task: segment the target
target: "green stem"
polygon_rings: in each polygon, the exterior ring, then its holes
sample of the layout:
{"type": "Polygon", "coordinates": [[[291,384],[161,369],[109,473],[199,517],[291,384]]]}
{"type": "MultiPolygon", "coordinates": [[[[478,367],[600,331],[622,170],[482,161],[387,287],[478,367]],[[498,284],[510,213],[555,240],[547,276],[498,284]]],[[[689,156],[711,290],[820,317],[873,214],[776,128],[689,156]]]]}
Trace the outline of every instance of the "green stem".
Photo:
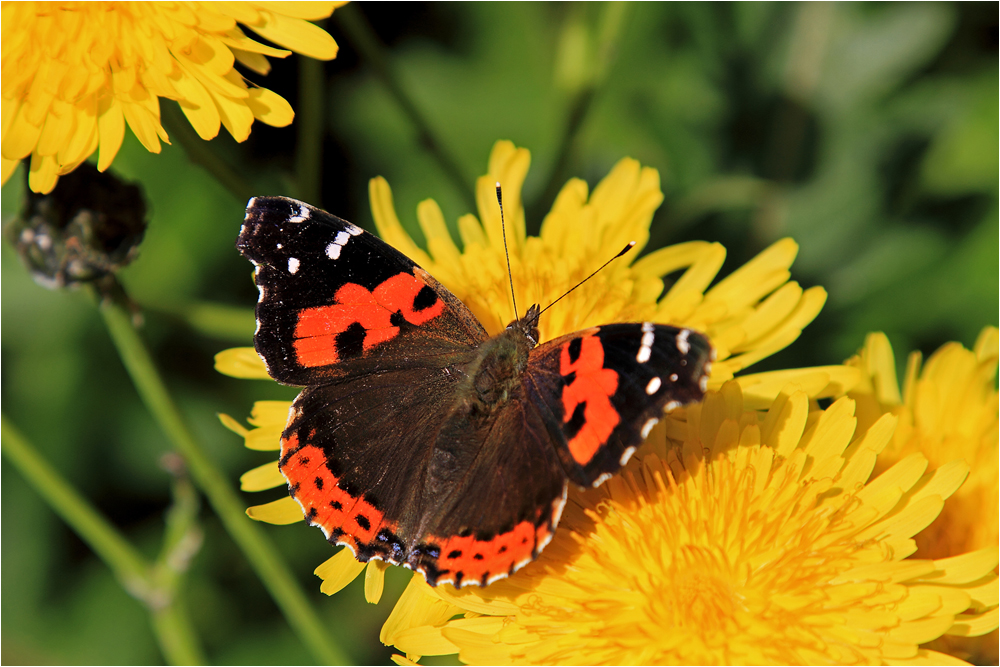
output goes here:
{"type": "Polygon", "coordinates": [[[14,464],[33,488],[70,527],[110,568],[125,590],[145,605],[150,611],[153,629],[162,652],[171,665],[206,664],[196,633],[182,604],[175,595],[180,576],[174,576],[171,586],[159,587],[153,570],[137,550],[54,469],[46,462],[5,416],[0,417],[3,454],[14,464]]]}
{"type": "Polygon", "coordinates": [[[291,627],[321,664],[345,663],[348,659],[332,642],[311,605],[270,541],[259,526],[246,517],[242,503],[224,476],[196,442],[168,392],[148,350],[133,326],[126,309],[107,299],[99,308],[121,358],[143,401],[185,460],[194,480],[205,495],[230,535],[242,551],[286,617],[291,627]]]}
{"type": "Polygon", "coordinates": [[[168,663],[172,665],[200,665],[208,664],[196,640],[197,636],[186,612],[186,606],[175,596],[170,604],[160,609],[153,610],[152,614],[153,626],[158,638],[161,649],[168,663]]]}
{"type": "Polygon", "coordinates": [[[295,165],[297,194],[300,199],[318,206],[322,205],[320,199],[321,183],[323,129],[323,109],[325,85],[323,63],[315,59],[303,57],[298,60],[299,68],[299,103],[296,117],[297,139],[295,165]]]}
{"type": "Polygon", "coordinates": [[[612,2],[606,4],[600,20],[599,33],[597,37],[592,77],[574,95],[569,105],[563,131],[555,152],[556,157],[542,193],[526,217],[526,232],[531,236],[539,233],[542,221],[547,214],[568,177],[570,164],[577,138],[597,96],[607,79],[615,58],[618,43],[629,9],[628,3],[612,2]]]}
{"type": "Polygon", "coordinates": [[[571,103],[562,135],[556,149],[556,159],[550,171],[544,190],[526,215],[526,232],[529,236],[539,234],[542,221],[552,206],[567,177],[571,158],[578,133],[592,105],[595,95],[595,87],[588,86],[577,93],[571,103]]]}
{"type": "Polygon", "coordinates": [[[186,603],[180,591],[184,573],[188,571],[188,563],[201,547],[202,533],[197,521],[199,506],[199,497],[193,485],[184,473],[181,457],[172,453],[163,460],[174,460],[177,464],[167,467],[176,475],[173,487],[173,502],[167,512],[165,532],[161,552],[153,568],[152,579],[159,588],[170,592],[169,605],[159,608],[153,608],[153,623],[160,639],[160,645],[168,661],[174,664],[205,664],[200,647],[191,641],[196,636],[187,613],[186,603]]]}
{"type": "Polygon", "coordinates": [[[60,518],[110,567],[125,589],[143,599],[147,587],[150,567],[136,549],[100,514],[50,465],[3,415],[2,420],[2,452],[18,469],[24,477],[60,518]]]}
{"type": "Polygon", "coordinates": [[[252,344],[252,338],[255,325],[255,314],[252,308],[233,306],[205,301],[180,301],[168,303],[162,303],[147,309],[177,318],[203,336],[231,343],[246,345],[252,344]]]}
{"type": "Polygon", "coordinates": [[[333,18],[354,47],[370,65],[394,98],[417,131],[419,143],[433,156],[470,211],[476,211],[477,207],[472,188],[473,181],[464,172],[436,135],[427,119],[406,92],[381,43],[367,20],[356,6],[350,4],[334,12],[333,18]]]}
{"type": "Polygon", "coordinates": [[[161,106],[161,121],[172,140],[176,140],[185,151],[189,159],[194,163],[204,168],[240,202],[247,202],[255,193],[252,184],[240,175],[236,170],[209,147],[209,143],[200,137],[187,121],[178,105],[166,100],[161,106]]]}

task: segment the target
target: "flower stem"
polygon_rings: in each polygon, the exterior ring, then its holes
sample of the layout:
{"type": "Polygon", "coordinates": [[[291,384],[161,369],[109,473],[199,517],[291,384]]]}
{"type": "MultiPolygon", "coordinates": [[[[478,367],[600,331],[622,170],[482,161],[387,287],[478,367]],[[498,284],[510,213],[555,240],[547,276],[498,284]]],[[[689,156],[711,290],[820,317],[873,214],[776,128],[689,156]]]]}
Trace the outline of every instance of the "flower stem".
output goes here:
{"type": "Polygon", "coordinates": [[[112,570],[125,588],[130,591],[140,590],[145,586],[148,578],[149,565],[133,546],[101,515],[53,468],[3,415],[2,422],[2,452],[18,469],[35,490],[48,504],[112,570]]]}
{"type": "Polygon", "coordinates": [[[630,8],[626,2],[605,3],[594,50],[594,66],[590,79],[575,92],[569,105],[563,130],[555,154],[555,158],[543,191],[526,217],[526,233],[532,235],[539,234],[541,222],[550,209],[567,178],[571,160],[578,135],[592,107],[594,101],[607,79],[615,58],[618,42],[630,8]]]}
{"type": "Polygon", "coordinates": [[[333,18],[350,42],[373,69],[417,131],[418,141],[435,159],[471,212],[477,210],[475,199],[471,194],[474,190],[471,186],[474,180],[466,175],[457,161],[445,148],[436,135],[427,119],[407,93],[373,29],[359,9],[352,3],[334,12],[333,18]]]}
{"type": "Polygon", "coordinates": [[[297,194],[299,199],[320,206],[323,138],[324,134],[323,112],[325,93],[325,80],[323,63],[315,59],[303,57],[298,60],[299,72],[299,102],[296,116],[297,136],[295,163],[297,194]]]}
{"type": "Polygon", "coordinates": [[[187,121],[179,107],[170,101],[165,101],[161,106],[161,122],[171,138],[176,139],[192,162],[204,168],[240,202],[247,202],[254,194],[254,189],[250,183],[209,147],[209,142],[202,140],[187,121]]]}
{"type": "Polygon", "coordinates": [[[154,629],[158,638],[160,647],[170,665],[195,665],[207,663],[196,640],[196,636],[189,617],[179,603],[175,602],[160,609],[151,611],[154,629]]]}
{"type": "Polygon", "coordinates": [[[14,464],[33,488],[70,527],[110,568],[125,590],[145,605],[150,611],[153,628],[162,652],[171,665],[206,664],[198,639],[183,605],[174,594],[179,576],[175,577],[173,587],[159,588],[154,580],[152,569],[140,553],[53,468],[4,416],[0,416],[3,454],[14,464]]]}
{"type": "Polygon", "coordinates": [[[280,608],[291,626],[319,663],[324,664],[344,663],[348,659],[331,641],[310,603],[271,542],[259,527],[246,517],[243,505],[227,480],[195,440],[168,392],[147,348],[132,324],[128,312],[116,302],[105,300],[99,308],[121,358],[143,401],[183,457],[195,481],[280,608]]]}
{"type": "Polygon", "coordinates": [[[251,345],[255,323],[255,314],[252,308],[229,305],[207,301],[185,301],[162,303],[149,307],[149,311],[155,311],[180,320],[200,335],[222,341],[244,345],[251,345]]]}

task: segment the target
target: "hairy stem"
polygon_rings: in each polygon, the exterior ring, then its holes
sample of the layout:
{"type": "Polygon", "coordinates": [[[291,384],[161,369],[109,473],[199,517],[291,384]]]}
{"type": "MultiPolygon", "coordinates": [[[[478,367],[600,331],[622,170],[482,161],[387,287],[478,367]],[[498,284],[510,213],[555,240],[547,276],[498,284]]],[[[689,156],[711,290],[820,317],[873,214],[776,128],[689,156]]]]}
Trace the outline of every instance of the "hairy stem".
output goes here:
{"type": "Polygon", "coordinates": [[[346,656],[335,646],[310,603],[271,542],[260,527],[245,515],[243,504],[226,478],[198,444],[173,401],[145,344],[133,326],[127,311],[112,300],[105,300],[100,310],[115,346],[144,403],[182,456],[195,481],[208,500],[229,534],[240,548],[298,636],[320,664],[337,664],[346,662],[346,656]]]}
{"type": "Polygon", "coordinates": [[[0,418],[2,433],[2,448],[4,456],[12,463],[49,506],[94,552],[110,568],[125,590],[144,604],[149,610],[155,635],[167,662],[174,665],[205,664],[206,660],[185,608],[175,594],[179,577],[175,578],[172,586],[164,588],[158,586],[151,567],[127,539],[111,524],[48,463],[4,415],[0,418]]]}
{"type": "Polygon", "coordinates": [[[323,130],[323,113],[325,90],[323,63],[311,58],[299,58],[299,102],[296,120],[297,136],[295,166],[297,193],[298,198],[317,206],[323,206],[320,197],[321,193],[323,130]]]}

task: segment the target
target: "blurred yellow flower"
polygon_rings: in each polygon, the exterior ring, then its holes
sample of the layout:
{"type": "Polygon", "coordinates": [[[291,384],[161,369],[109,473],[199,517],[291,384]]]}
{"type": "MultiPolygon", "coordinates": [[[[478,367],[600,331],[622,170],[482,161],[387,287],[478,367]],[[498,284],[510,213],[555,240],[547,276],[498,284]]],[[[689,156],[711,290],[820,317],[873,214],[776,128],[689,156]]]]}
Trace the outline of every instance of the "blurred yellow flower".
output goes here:
{"type": "Polygon", "coordinates": [[[399,664],[425,656],[455,653],[468,664],[955,664],[954,658],[918,646],[945,634],[981,634],[997,626],[996,547],[941,560],[915,560],[913,536],[931,523],[968,474],[968,465],[958,460],[927,473],[927,460],[917,453],[906,457],[877,478],[869,479],[878,454],[891,440],[897,418],[887,414],[855,438],[854,400],[842,398],[825,410],[811,409],[807,393],[790,386],[765,415],[745,408],[738,383],[732,381],[687,410],[685,420],[670,417],[649,438],[653,450],[602,487],[572,494],[556,537],[539,559],[508,578],[485,588],[428,587],[421,577],[414,577],[383,627],[381,639],[407,653],[399,664]]]}
{"type": "MultiPolygon", "coordinates": [[[[822,288],[803,289],[788,277],[798,247],[789,239],[779,241],[743,267],[710,287],[723,263],[726,250],[717,243],[691,242],[659,249],[638,260],[633,259],[648,240],[652,215],[662,200],[657,171],[628,158],[621,160],[590,194],[583,180],[569,180],[543,224],[540,237],[526,237],[520,190],[530,163],[529,151],[502,140],[492,150],[487,174],[476,183],[480,217],[464,215],[457,224],[465,247],[460,251],[452,240],[439,207],[432,199],[419,203],[416,215],[427,240],[428,252],[418,247],[403,229],[395,213],[388,184],[380,177],[370,182],[371,206],[380,237],[418,263],[463,301],[493,335],[514,319],[494,183],[502,184],[513,285],[522,309],[535,302],[545,306],[594,270],[632,239],[638,243],[633,252],[614,262],[545,313],[540,322],[541,342],[589,326],[619,321],[651,321],[697,329],[708,334],[717,352],[709,387],[719,387],[736,372],[790,344],[819,311],[827,296],[822,288]]],[[[857,381],[858,371],[843,365],[742,376],[739,380],[752,406],[768,406],[786,382],[797,381],[813,399],[845,392],[857,381]]],[[[252,430],[225,416],[225,424],[246,439],[247,448],[277,450],[291,403],[257,402],[251,420],[252,430]]],[[[355,578],[366,567],[344,549],[315,571],[323,580],[322,591],[333,594],[355,578]]],[[[265,367],[252,348],[238,348],[217,354],[216,369],[234,377],[267,379],[265,367]]],[[[247,510],[254,519],[281,524],[303,521],[302,510],[292,498],[284,498],[247,510]]],[[[285,485],[274,461],[243,475],[243,490],[254,491],[285,485]]],[[[368,564],[365,595],[373,601],[381,594],[382,565],[368,564]]]]}
{"type": "Polygon", "coordinates": [[[290,51],[269,47],[245,36],[237,21],[272,42],[317,59],[334,59],[338,45],[325,31],[307,21],[328,17],[339,2],[295,3],[239,2],[5,2],[2,6],[2,182],[6,182],[20,161],[31,155],[29,186],[36,192],[49,193],[60,175],[70,172],[99,148],[98,169],[107,170],[122,144],[126,123],[147,150],[158,154],[161,140],[170,142],[160,122],[159,97],[177,100],[198,135],[207,140],[217,136],[221,122],[238,142],[247,139],[254,118],[275,126],[287,126],[295,115],[286,100],[266,89],[250,86],[233,67],[236,60],[253,71],[266,75],[270,67],[265,56],[286,57],[290,51]]]}
{"type": "MultiPolygon", "coordinates": [[[[902,390],[898,386],[893,352],[887,338],[881,333],[870,334],[861,353],[846,363],[862,370],[862,381],[848,394],[858,401],[859,429],[864,429],[885,414],[894,414],[900,421],[892,440],[879,458],[877,470],[888,468],[913,453],[924,455],[935,468],[955,459],[963,459],[970,467],[970,477],[946,503],[939,517],[916,537],[919,557],[944,558],[972,550],[1000,546],[998,500],[1000,493],[1000,457],[998,451],[998,397],[995,382],[1000,354],[997,327],[986,327],[970,351],[957,343],[949,343],[938,350],[922,365],[919,351],[910,355],[902,390]]],[[[998,655],[997,633],[973,641],[950,641],[949,652],[967,655],[984,664],[996,664],[998,655]]]]}

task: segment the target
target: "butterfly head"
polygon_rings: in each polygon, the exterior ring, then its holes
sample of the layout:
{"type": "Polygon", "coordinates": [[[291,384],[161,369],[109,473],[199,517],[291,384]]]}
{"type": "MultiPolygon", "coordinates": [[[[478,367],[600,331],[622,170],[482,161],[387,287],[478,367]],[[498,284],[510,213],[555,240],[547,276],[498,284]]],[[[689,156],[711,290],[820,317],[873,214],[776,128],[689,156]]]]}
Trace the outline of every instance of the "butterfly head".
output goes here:
{"type": "Polygon", "coordinates": [[[524,317],[510,323],[506,328],[509,331],[513,330],[522,334],[530,343],[530,347],[534,347],[538,344],[539,338],[538,323],[541,310],[539,305],[535,304],[529,308],[524,317]]]}

